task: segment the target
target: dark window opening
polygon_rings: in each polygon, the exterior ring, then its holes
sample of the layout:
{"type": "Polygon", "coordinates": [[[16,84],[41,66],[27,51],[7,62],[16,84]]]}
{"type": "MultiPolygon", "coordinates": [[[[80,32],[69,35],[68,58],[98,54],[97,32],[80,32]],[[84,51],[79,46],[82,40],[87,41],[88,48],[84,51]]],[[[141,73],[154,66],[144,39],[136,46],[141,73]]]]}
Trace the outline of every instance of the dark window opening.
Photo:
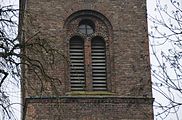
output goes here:
{"type": "Polygon", "coordinates": [[[84,34],[88,35],[94,33],[94,30],[95,26],[93,22],[91,20],[85,19],[86,20],[82,20],[79,24],[79,31],[84,34]]]}
{"type": "Polygon", "coordinates": [[[92,84],[93,90],[100,91],[108,90],[107,89],[107,85],[106,80],[107,82],[106,67],[106,56],[105,41],[100,37],[96,37],[92,40],[91,47],[92,63],[92,84]]]}
{"type": "Polygon", "coordinates": [[[70,59],[70,73],[71,89],[73,91],[80,91],[85,90],[85,74],[84,57],[84,42],[82,38],[78,37],[73,37],[72,39],[71,37],[69,49],[70,59]]]}

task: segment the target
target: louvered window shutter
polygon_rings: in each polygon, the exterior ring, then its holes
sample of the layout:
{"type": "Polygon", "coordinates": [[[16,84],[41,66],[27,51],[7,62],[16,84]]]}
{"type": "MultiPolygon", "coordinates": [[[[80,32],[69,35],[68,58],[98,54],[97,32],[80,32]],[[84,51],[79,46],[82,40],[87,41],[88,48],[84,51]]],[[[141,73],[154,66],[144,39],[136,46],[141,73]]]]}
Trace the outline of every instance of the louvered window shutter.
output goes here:
{"type": "Polygon", "coordinates": [[[82,39],[83,38],[77,37],[75,37],[70,40],[70,52],[69,50],[70,54],[70,73],[71,89],[73,91],[81,91],[85,89],[85,75],[84,58],[84,43],[82,39]]]}
{"type": "Polygon", "coordinates": [[[101,38],[98,37],[98,38],[93,39],[92,42],[92,49],[91,47],[92,51],[92,74],[93,86],[93,90],[99,91],[103,91],[107,90],[107,86],[106,79],[107,81],[106,74],[106,56],[105,41],[101,38]]]}

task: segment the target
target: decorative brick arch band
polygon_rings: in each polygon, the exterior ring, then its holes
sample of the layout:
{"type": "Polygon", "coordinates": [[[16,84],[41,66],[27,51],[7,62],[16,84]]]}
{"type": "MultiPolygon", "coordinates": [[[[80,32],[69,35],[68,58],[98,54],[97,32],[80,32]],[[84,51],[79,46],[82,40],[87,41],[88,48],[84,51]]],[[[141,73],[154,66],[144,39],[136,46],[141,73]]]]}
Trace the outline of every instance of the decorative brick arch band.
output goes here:
{"type": "MultiPolygon", "coordinates": [[[[69,25],[73,23],[75,21],[77,21],[77,23],[73,26],[78,27],[80,21],[81,23],[81,20],[86,19],[88,19],[94,21],[92,22],[97,21],[101,22],[99,23],[94,22],[97,24],[95,26],[100,29],[96,31],[91,35],[89,35],[90,39],[91,39],[96,36],[100,36],[103,37],[106,42],[106,44],[107,46],[112,43],[113,39],[113,28],[110,22],[104,15],[99,12],[92,10],[81,10],[77,11],[71,14],[65,21],[63,29],[65,30],[67,34],[66,35],[66,40],[65,38],[66,42],[65,40],[66,44],[72,37],[76,35],[79,36],[84,37],[82,38],[87,37],[89,36],[84,36],[84,35],[79,33],[78,31],[74,31],[70,30],[69,25]],[[104,27],[105,31],[101,31],[101,29],[103,29],[104,27]]],[[[76,28],[72,28],[70,29],[74,29],[76,28]]]]}
{"type": "Polygon", "coordinates": [[[112,31],[112,26],[109,20],[102,14],[96,11],[92,10],[82,10],[75,12],[70,15],[66,20],[63,28],[65,28],[70,22],[79,17],[90,16],[90,17],[94,17],[101,20],[102,21],[103,21],[110,31],[111,29],[112,31]]]}

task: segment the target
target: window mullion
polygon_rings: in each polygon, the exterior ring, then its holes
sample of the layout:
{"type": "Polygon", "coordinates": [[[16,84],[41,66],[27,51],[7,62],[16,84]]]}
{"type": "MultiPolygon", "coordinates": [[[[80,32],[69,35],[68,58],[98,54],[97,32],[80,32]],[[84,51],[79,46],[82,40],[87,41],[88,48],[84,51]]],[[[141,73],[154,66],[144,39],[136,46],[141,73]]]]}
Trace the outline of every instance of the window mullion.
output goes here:
{"type": "Polygon", "coordinates": [[[92,71],[91,73],[92,70],[91,65],[92,67],[91,63],[92,65],[91,54],[91,44],[90,40],[85,40],[85,46],[84,44],[85,50],[85,62],[86,76],[86,88],[88,91],[92,91],[92,71]]]}

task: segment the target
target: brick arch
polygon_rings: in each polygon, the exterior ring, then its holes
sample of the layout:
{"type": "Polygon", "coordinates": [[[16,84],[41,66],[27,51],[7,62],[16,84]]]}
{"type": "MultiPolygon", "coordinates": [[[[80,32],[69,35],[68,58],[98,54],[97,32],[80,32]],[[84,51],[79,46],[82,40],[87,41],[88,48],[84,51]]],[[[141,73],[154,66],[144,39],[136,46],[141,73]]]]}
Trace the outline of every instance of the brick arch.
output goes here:
{"type": "Polygon", "coordinates": [[[108,30],[112,30],[112,25],[110,21],[109,21],[107,17],[106,17],[101,13],[97,11],[93,10],[80,10],[78,11],[77,11],[71,14],[66,20],[64,24],[64,27],[62,28],[66,28],[66,27],[69,23],[77,18],[81,17],[85,17],[89,16],[90,17],[94,17],[101,20],[106,26],[107,26],[108,30]]]}

